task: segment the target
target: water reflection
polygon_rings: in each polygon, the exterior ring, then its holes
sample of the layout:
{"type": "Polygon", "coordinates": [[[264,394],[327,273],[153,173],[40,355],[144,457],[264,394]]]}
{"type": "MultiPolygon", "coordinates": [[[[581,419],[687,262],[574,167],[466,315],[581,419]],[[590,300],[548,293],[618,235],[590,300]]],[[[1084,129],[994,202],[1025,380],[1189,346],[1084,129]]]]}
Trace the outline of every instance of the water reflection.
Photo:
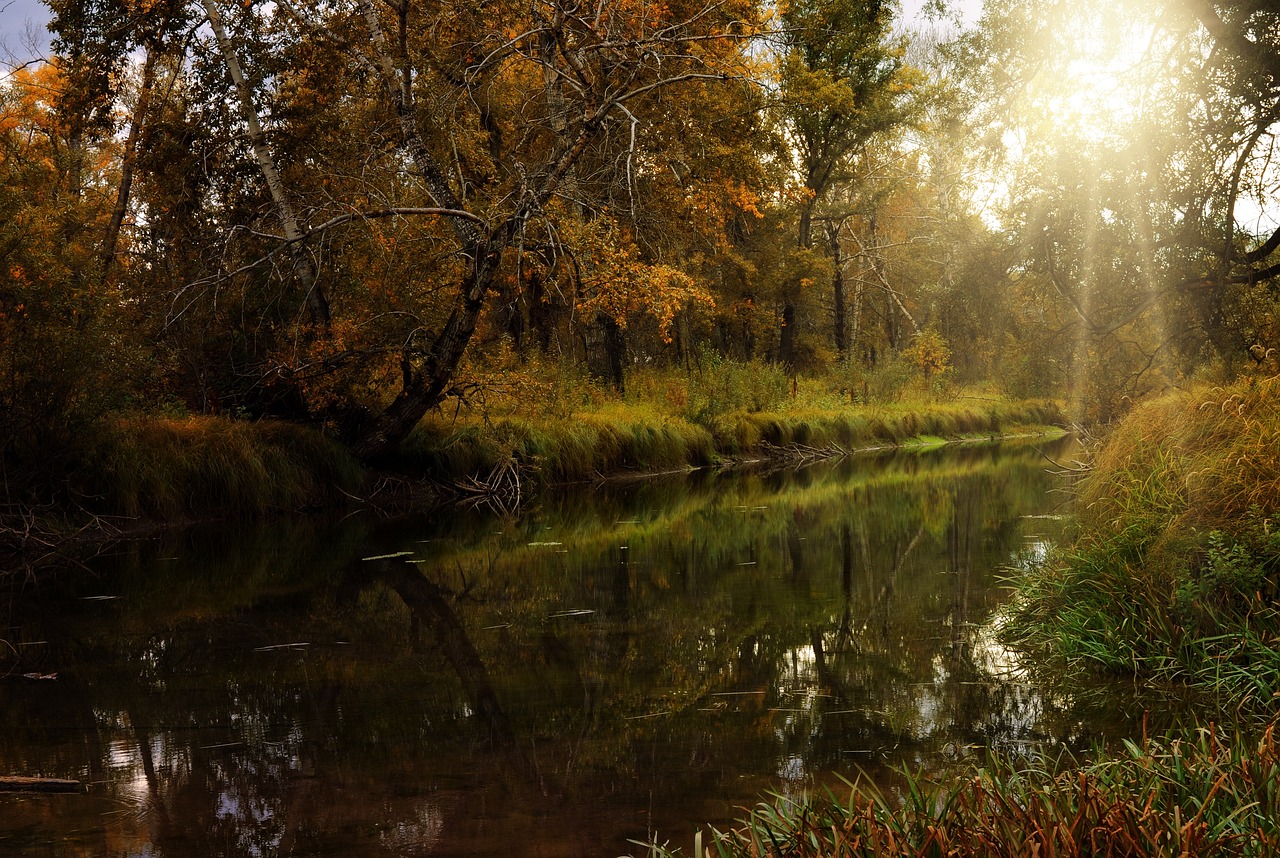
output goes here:
{"type": "Polygon", "coordinates": [[[1002,600],[997,566],[1022,563],[1060,536],[1052,478],[1035,449],[1015,446],[853,459],[798,471],[696,475],[549,495],[515,519],[435,512],[400,520],[285,521],[251,532],[197,531],[124,546],[117,556],[93,560],[93,575],[71,572],[13,586],[7,594],[9,654],[0,713],[0,766],[5,772],[79,778],[93,784],[86,796],[0,796],[0,852],[17,855],[163,856],[617,854],[654,831],[680,838],[704,822],[726,823],[767,788],[795,794],[836,773],[882,775],[893,766],[942,768],[989,745],[1014,750],[1047,740],[1078,743],[1098,733],[1097,716],[1026,683],[994,637],[990,623],[1002,600]],[[15,680],[20,673],[56,674],[57,680],[15,680]]]}

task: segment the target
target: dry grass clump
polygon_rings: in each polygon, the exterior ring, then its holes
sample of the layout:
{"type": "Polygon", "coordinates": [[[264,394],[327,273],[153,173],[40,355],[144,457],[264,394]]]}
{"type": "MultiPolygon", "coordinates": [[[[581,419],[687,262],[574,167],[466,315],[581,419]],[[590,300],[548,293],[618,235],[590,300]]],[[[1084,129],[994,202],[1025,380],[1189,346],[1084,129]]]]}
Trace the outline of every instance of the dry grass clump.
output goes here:
{"type": "Polygon", "coordinates": [[[203,515],[250,517],[273,511],[316,507],[332,503],[344,492],[354,491],[362,478],[359,464],[339,445],[313,429],[276,421],[239,421],[216,417],[190,417],[181,419],[137,418],[119,421],[106,429],[89,449],[77,478],[88,507],[97,511],[170,520],[203,515]]]}
{"type": "Polygon", "coordinates": [[[1096,458],[1093,476],[1082,485],[1080,518],[1087,528],[1110,533],[1148,523],[1158,529],[1205,530],[1231,526],[1256,507],[1268,516],[1280,503],[1280,378],[1247,379],[1232,386],[1177,393],[1139,407],[1118,426],[1096,458]]]}

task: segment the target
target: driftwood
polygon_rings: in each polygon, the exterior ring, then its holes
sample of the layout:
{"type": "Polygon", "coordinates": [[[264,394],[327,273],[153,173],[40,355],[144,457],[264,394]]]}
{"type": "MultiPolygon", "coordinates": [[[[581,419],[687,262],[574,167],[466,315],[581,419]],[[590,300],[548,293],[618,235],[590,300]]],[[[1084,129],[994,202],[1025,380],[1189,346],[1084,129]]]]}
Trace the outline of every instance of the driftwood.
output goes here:
{"type": "Polygon", "coordinates": [[[80,781],[50,778],[13,776],[0,776],[0,792],[27,792],[60,793],[83,792],[83,787],[80,781]]]}
{"type": "Polygon", "coordinates": [[[520,469],[513,458],[496,466],[487,479],[481,479],[477,476],[455,482],[452,487],[461,505],[486,506],[500,514],[512,514],[520,507],[523,497],[520,469]]]}

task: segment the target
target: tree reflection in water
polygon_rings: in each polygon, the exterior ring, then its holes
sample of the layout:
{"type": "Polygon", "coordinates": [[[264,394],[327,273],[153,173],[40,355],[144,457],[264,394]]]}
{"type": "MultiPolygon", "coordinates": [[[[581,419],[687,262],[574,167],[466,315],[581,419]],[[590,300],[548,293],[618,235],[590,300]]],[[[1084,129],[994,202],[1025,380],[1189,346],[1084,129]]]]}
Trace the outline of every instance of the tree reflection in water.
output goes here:
{"type": "Polygon", "coordinates": [[[800,472],[708,473],[547,496],[515,519],[435,512],[399,520],[284,521],[246,532],[202,530],[124,546],[116,557],[95,559],[91,576],[69,570],[8,591],[9,678],[0,702],[0,764],[5,772],[81,778],[94,784],[86,796],[0,797],[0,853],[17,855],[283,856],[292,855],[618,854],[653,831],[679,838],[705,822],[725,824],[767,788],[796,792],[839,773],[884,777],[892,765],[942,768],[989,745],[1016,750],[1046,740],[1079,744],[1100,729],[1091,715],[1013,675],[989,628],[1002,599],[997,568],[1022,556],[1025,539],[1054,540],[1054,482],[1034,448],[983,448],[919,455],[854,458],[800,472]],[[54,673],[57,681],[17,680],[19,673],[54,673]]]}

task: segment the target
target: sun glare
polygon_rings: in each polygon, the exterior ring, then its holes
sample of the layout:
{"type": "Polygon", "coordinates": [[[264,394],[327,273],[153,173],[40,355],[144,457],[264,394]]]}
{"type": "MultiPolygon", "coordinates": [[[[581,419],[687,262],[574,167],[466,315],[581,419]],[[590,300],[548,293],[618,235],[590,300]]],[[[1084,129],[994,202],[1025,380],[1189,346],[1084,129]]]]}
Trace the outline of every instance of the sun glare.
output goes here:
{"type": "Polygon", "coordinates": [[[1055,135],[1074,135],[1091,142],[1100,142],[1115,134],[1124,126],[1139,116],[1150,81],[1148,55],[1152,37],[1152,26],[1128,25],[1101,17],[1080,28],[1065,44],[1050,51],[1038,72],[1029,81],[1025,94],[1025,110],[1031,125],[1048,126],[1055,135]]]}

